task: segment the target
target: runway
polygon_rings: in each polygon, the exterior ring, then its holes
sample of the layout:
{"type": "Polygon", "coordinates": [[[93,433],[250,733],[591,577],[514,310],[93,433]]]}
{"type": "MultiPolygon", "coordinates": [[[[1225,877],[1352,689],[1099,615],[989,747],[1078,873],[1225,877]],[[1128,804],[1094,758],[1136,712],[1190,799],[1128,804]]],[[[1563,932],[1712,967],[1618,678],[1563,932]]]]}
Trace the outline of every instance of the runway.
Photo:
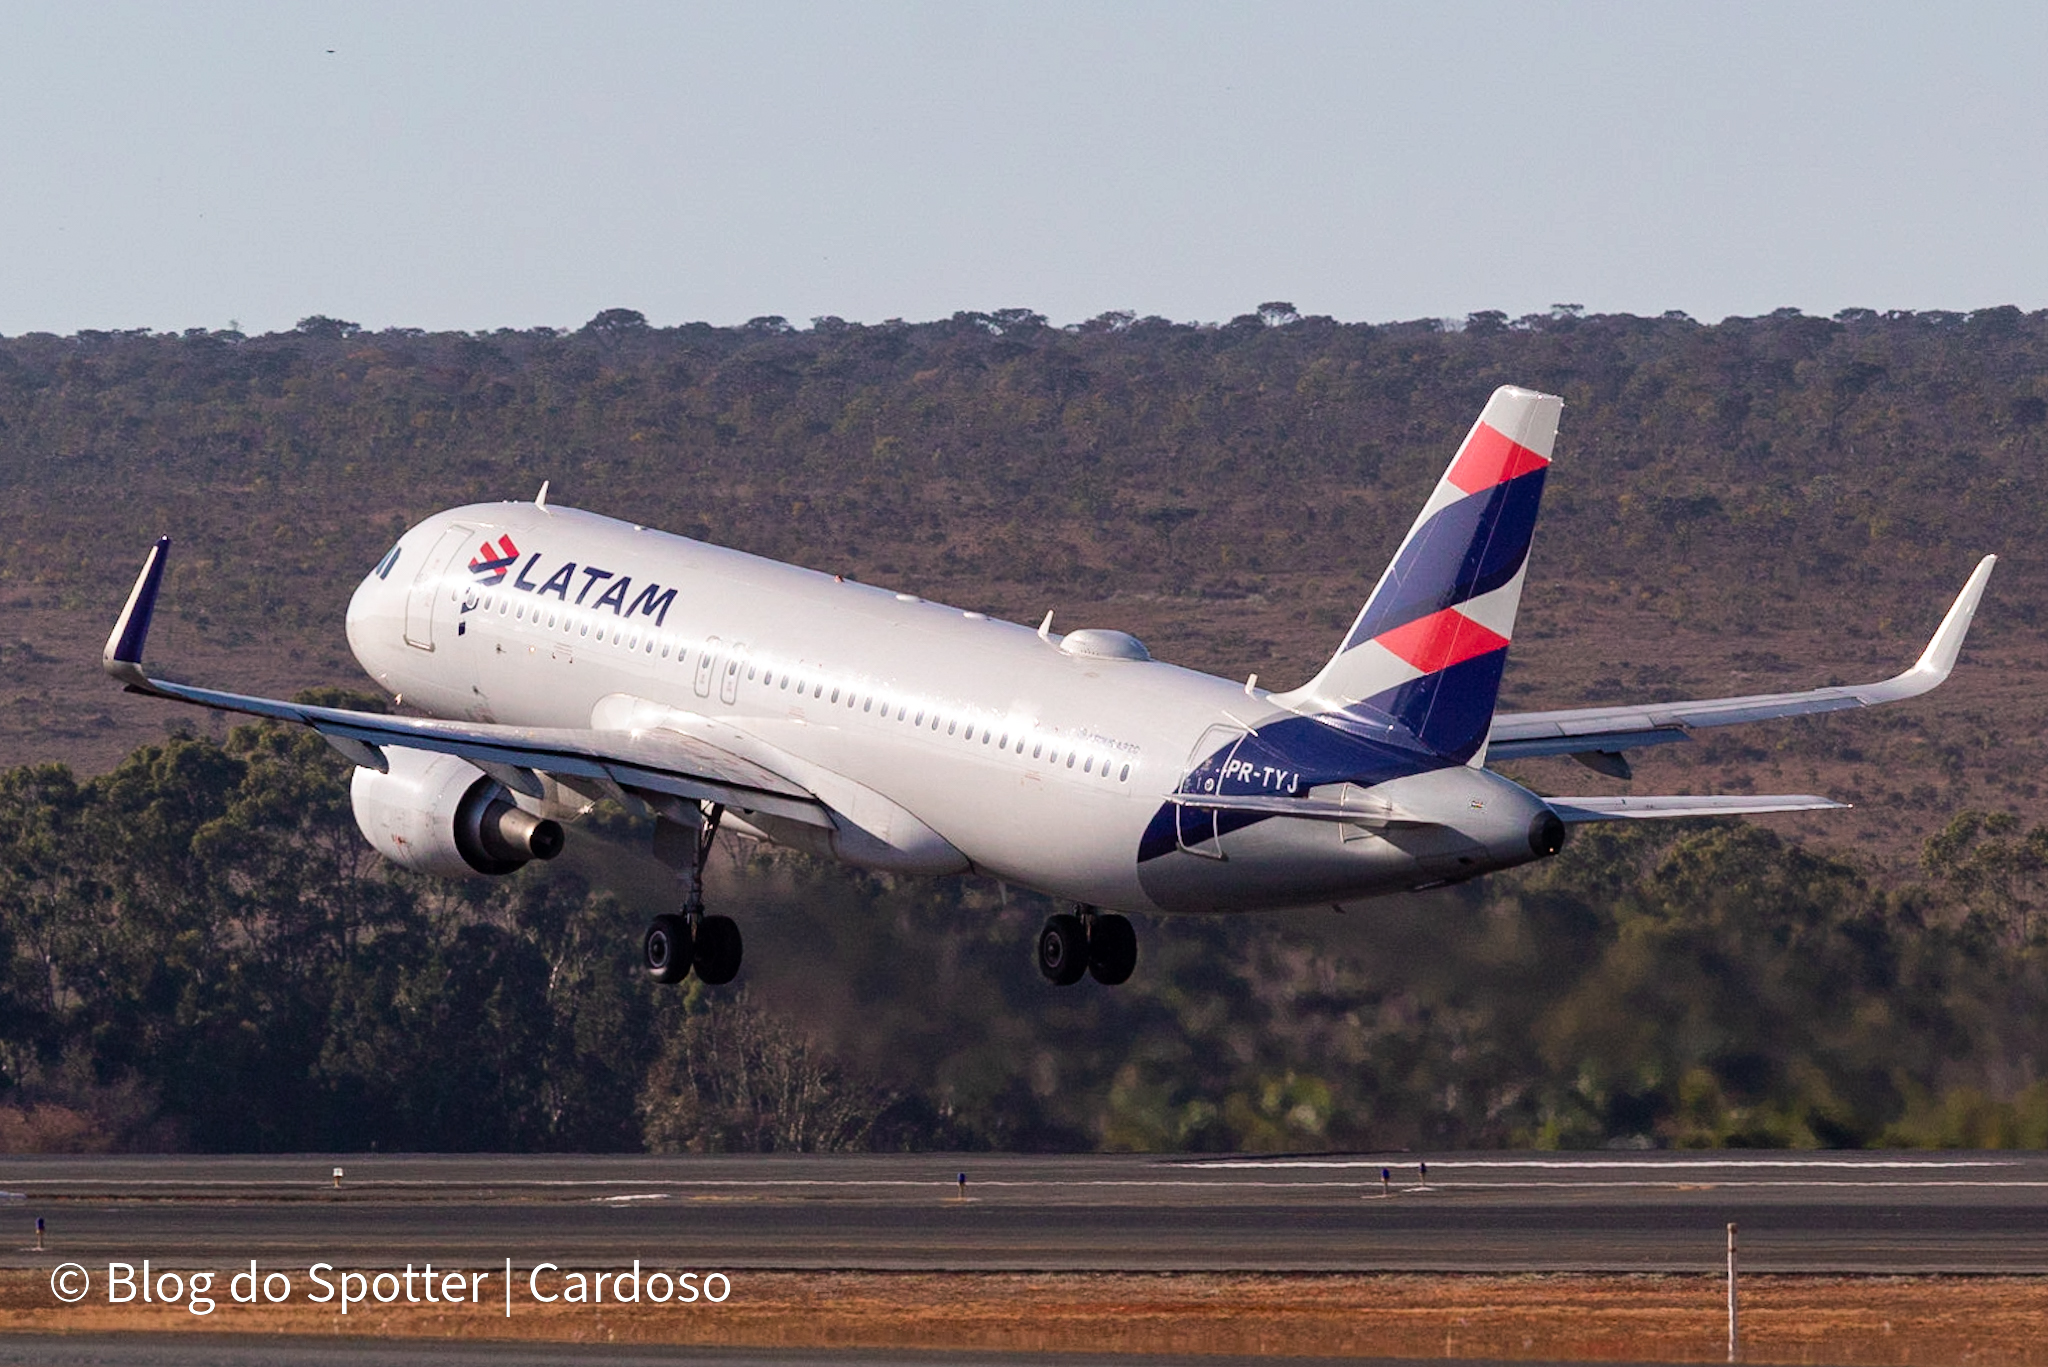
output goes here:
{"type": "Polygon", "coordinates": [[[1700,1272],[1722,1267],[1727,1223],[1740,1224],[1743,1268],[1752,1272],[1921,1273],[2048,1273],[2048,1157],[2038,1153],[1468,1154],[1285,1158],[967,1155],[591,1157],[561,1156],[0,1157],[1,1267],[151,1258],[155,1267],[224,1266],[254,1258],[267,1265],[498,1266],[616,1267],[630,1262],[707,1270],[1473,1272],[1700,1272]],[[32,1249],[35,1218],[48,1224],[46,1251],[32,1249]]]}

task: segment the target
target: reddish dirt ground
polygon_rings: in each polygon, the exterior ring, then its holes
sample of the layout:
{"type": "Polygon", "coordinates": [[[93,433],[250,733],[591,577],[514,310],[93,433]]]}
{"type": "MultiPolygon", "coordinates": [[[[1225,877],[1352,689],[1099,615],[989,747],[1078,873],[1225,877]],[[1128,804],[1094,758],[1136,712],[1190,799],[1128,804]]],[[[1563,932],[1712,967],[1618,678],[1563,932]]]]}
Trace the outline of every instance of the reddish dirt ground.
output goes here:
{"type": "MultiPolygon", "coordinates": [[[[541,1306],[517,1298],[509,1321],[500,1305],[355,1307],[347,1318],[302,1301],[274,1308],[223,1304],[204,1318],[178,1308],[57,1304],[42,1271],[0,1272],[0,1332],[240,1332],[785,1347],[1129,1353],[1706,1362],[1726,1359],[1724,1282],[1707,1276],[1165,1275],[836,1274],[738,1273],[723,1306],[541,1306]]],[[[1756,1277],[1743,1282],[1742,1323],[1745,1361],[1891,1367],[1895,1364],[2048,1364],[2048,1279],[2029,1277],[1756,1277]]]]}

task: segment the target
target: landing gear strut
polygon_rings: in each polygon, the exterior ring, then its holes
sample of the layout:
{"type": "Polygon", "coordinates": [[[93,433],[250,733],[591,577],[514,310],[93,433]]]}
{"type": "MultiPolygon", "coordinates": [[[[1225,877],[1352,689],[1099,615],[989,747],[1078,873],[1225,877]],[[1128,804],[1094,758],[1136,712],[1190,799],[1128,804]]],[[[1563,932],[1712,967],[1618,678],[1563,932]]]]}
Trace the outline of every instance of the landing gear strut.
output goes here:
{"type": "Polygon", "coordinates": [[[665,913],[652,919],[643,943],[643,960],[647,974],[658,983],[675,984],[693,970],[705,985],[724,985],[737,975],[743,958],[743,940],[738,926],[729,916],[705,914],[702,892],[703,872],[724,809],[720,804],[706,803],[687,809],[698,819],[677,821],[664,817],[657,820],[654,844],[656,857],[676,868],[686,890],[681,914],[665,913]]]}
{"type": "Polygon", "coordinates": [[[1038,937],[1036,948],[1039,970],[1054,985],[1065,986],[1078,982],[1084,973],[1111,987],[1127,981],[1136,966],[1137,946],[1135,932],[1126,917],[1081,905],[1075,913],[1058,913],[1049,918],[1038,937]]]}

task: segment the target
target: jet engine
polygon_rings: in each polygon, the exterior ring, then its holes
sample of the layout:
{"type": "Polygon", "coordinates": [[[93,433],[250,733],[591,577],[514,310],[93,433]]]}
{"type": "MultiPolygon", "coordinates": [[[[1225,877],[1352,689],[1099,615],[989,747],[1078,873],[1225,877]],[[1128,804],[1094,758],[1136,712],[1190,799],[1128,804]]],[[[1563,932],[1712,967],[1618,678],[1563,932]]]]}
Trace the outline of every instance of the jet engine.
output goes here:
{"type": "Polygon", "coordinates": [[[564,835],[561,825],[521,809],[505,786],[461,758],[391,746],[385,750],[388,772],[358,766],[351,782],[352,806],[360,829],[378,853],[409,869],[442,877],[510,874],[533,859],[550,860],[563,849],[564,835]]]}

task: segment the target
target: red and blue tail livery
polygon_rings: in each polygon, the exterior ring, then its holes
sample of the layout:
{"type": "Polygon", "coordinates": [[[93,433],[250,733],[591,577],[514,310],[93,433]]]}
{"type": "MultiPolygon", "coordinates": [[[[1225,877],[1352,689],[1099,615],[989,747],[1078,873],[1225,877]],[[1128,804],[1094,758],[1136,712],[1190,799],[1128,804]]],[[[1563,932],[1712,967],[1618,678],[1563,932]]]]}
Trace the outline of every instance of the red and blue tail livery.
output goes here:
{"type": "Polygon", "coordinates": [[[1431,754],[1457,764],[1481,763],[1514,624],[1562,404],[1560,398],[1506,386],[1494,393],[1436,486],[1334,657],[1310,683],[1281,700],[1300,711],[1342,713],[1358,721],[1396,726],[1431,754]]]}

